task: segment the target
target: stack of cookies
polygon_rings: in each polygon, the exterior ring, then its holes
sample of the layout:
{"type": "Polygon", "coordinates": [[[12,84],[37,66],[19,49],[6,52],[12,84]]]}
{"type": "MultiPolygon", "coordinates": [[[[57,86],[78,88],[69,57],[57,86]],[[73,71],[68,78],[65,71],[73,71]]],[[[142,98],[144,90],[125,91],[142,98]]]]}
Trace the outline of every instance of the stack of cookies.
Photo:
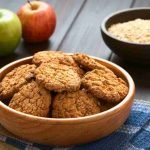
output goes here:
{"type": "Polygon", "coordinates": [[[126,82],[122,79],[114,74],[114,72],[94,59],[84,54],[79,53],[71,55],[66,54],[62,52],[50,51],[40,51],[42,52],[35,53],[32,60],[32,64],[26,64],[19,66],[15,68],[4,77],[0,84],[0,97],[2,101],[9,101],[8,106],[18,111],[29,114],[42,117],[63,118],[71,118],[82,117],[99,113],[108,109],[112,107],[117,104],[124,99],[128,92],[128,86],[126,82]]]}

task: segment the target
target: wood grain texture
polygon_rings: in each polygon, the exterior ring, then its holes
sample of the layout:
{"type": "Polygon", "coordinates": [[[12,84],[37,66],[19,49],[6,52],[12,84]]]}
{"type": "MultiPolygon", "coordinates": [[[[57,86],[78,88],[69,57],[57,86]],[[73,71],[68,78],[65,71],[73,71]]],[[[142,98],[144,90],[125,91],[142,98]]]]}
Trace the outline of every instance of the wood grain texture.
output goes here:
{"type": "Polygon", "coordinates": [[[65,51],[66,52],[81,52],[107,59],[108,58],[110,54],[110,50],[106,47],[101,37],[100,32],[100,25],[102,20],[108,15],[112,12],[116,11],[120,9],[127,8],[129,7],[132,1],[132,0],[121,1],[119,0],[112,1],[108,0],[102,0],[104,1],[98,0],[87,0],[78,17],[72,26],[69,33],[67,35],[61,44],[59,48],[60,49],[65,51]]]}
{"type": "MultiPolygon", "coordinates": [[[[46,2],[50,3],[55,9],[57,17],[57,24],[56,29],[49,41],[43,43],[35,44],[30,44],[26,43],[22,40],[16,50],[15,54],[11,55],[12,56],[2,57],[0,59],[0,67],[1,67],[6,64],[17,59],[19,59],[23,57],[29,56],[36,52],[40,50],[46,49],[50,49],[57,50],[57,49],[61,42],[71,25],[83,4],[84,4],[84,0],[46,0],[46,2]]],[[[0,7],[3,8],[9,9],[15,12],[17,12],[17,10],[27,1],[23,1],[13,0],[14,1],[7,0],[3,0],[1,1],[0,2],[0,7]]]]}
{"type": "MultiPolygon", "coordinates": [[[[130,73],[133,78],[135,82],[136,87],[136,91],[135,98],[138,99],[142,99],[148,101],[150,101],[150,79],[149,81],[150,75],[150,66],[144,66],[136,64],[130,64],[126,62],[125,62],[117,56],[114,54],[112,54],[112,57],[110,59],[111,61],[116,63],[121,66],[127,71],[130,73]]],[[[150,5],[150,1],[146,0],[135,0],[132,7],[149,7],[150,5]]]]}
{"type": "Polygon", "coordinates": [[[133,7],[149,7],[150,5],[150,1],[148,0],[135,0],[134,5],[133,3],[133,7]]]}

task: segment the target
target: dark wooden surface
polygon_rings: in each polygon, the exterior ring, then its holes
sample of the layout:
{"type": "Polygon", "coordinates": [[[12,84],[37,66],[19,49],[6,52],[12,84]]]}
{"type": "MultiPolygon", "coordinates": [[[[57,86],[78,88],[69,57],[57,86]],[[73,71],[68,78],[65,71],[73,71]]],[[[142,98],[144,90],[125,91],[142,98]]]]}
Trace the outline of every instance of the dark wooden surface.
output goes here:
{"type": "MultiPolygon", "coordinates": [[[[40,44],[27,44],[22,40],[16,50],[15,54],[8,57],[0,57],[0,67],[1,67],[10,62],[20,58],[32,55],[34,52],[45,49],[60,50],[67,52],[81,52],[106,59],[111,61],[121,66],[130,73],[133,78],[135,82],[136,88],[136,98],[145,100],[150,101],[150,66],[141,66],[125,62],[119,58],[114,54],[112,54],[110,50],[104,43],[101,36],[100,31],[100,25],[105,16],[109,15],[111,13],[125,8],[134,7],[146,7],[150,6],[150,0],[123,0],[125,1],[117,0],[59,0],[44,0],[49,3],[55,8],[57,15],[57,26],[55,32],[48,42],[40,44]]],[[[11,10],[15,12],[27,1],[24,0],[0,0],[0,8],[6,8],[11,10]]]]}

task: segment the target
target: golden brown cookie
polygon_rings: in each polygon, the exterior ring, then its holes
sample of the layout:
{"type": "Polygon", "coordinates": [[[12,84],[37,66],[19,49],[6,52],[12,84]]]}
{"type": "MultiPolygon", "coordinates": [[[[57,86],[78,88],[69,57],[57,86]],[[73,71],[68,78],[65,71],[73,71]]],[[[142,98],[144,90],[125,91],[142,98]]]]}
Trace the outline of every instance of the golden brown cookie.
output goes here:
{"type": "Polygon", "coordinates": [[[33,63],[37,65],[40,65],[42,63],[51,63],[49,62],[53,63],[64,64],[64,65],[73,66],[74,68],[82,79],[83,75],[84,75],[84,71],[80,68],[79,67],[72,57],[71,55],[68,55],[60,51],[40,51],[42,52],[35,53],[33,57],[33,63]]]}
{"type": "Polygon", "coordinates": [[[37,65],[40,65],[42,63],[53,62],[51,63],[55,62],[53,63],[58,63],[70,66],[77,66],[77,65],[73,58],[71,57],[73,56],[71,56],[59,51],[40,51],[42,52],[35,53],[33,57],[33,63],[37,65]]]}
{"type": "Polygon", "coordinates": [[[81,90],[80,91],[72,92],[64,92],[56,95],[56,97],[54,99],[52,113],[52,117],[57,118],[71,118],[82,117],[95,114],[100,112],[100,106],[97,104],[99,103],[96,98],[95,98],[90,94],[85,91],[81,90]]]}
{"type": "Polygon", "coordinates": [[[106,67],[95,60],[87,55],[79,53],[77,53],[73,55],[74,60],[83,68],[87,70],[90,70],[97,69],[105,71],[107,74],[108,72],[114,74],[111,70],[106,67]]]}
{"type": "Polygon", "coordinates": [[[80,78],[82,78],[84,76],[85,72],[85,71],[77,66],[78,67],[73,67],[75,71],[76,71],[80,78]]]}
{"type": "Polygon", "coordinates": [[[85,75],[82,79],[82,84],[84,88],[85,88],[91,93],[95,96],[102,99],[107,100],[109,102],[119,102],[126,96],[128,92],[128,88],[126,82],[120,78],[111,74],[112,73],[105,73],[105,71],[96,69],[94,70],[89,72],[85,74],[85,75]]]}
{"type": "Polygon", "coordinates": [[[21,87],[17,93],[13,96],[9,104],[9,108],[10,107],[18,111],[22,112],[36,116],[47,117],[49,112],[49,107],[51,103],[51,96],[49,92],[50,91],[48,91],[39,85],[34,81],[30,82],[32,83],[28,83],[21,87]]]}
{"type": "Polygon", "coordinates": [[[78,74],[74,68],[74,67],[61,64],[43,63],[36,69],[35,74],[36,78],[39,84],[43,85],[45,88],[51,91],[52,90],[57,92],[68,91],[74,91],[79,90],[81,82],[81,80],[78,74]]]}
{"type": "Polygon", "coordinates": [[[14,69],[7,74],[6,75],[3,79],[1,83],[0,84],[0,97],[4,99],[7,98],[9,98],[13,96],[15,92],[17,92],[21,86],[28,82],[28,80],[29,80],[34,77],[34,72],[36,68],[36,66],[35,65],[25,64],[26,65],[22,65],[14,69]]]}

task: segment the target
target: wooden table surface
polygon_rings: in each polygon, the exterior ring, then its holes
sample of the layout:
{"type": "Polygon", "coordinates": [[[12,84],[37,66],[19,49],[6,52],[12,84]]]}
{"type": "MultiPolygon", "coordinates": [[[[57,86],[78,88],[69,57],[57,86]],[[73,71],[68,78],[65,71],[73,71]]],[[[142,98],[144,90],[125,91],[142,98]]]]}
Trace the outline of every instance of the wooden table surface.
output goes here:
{"type": "MultiPolygon", "coordinates": [[[[11,56],[3,58],[4,57],[0,57],[0,67],[1,67],[15,60],[28,56],[32,55],[34,52],[45,49],[61,51],[68,52],[82,52],[91,55],[109,60],[121,66],[130,73],[133,78],[135,82],[136,88],[136,96],[135,94],[136,99],[141,99],[145,100],[150,101],[150,66],[143,66],[130,64],[125,62],[112,53],[109,49],[105,44],[100,33],[100,25],[104,17],[115,11],[127,8],[134,7],[146,7],[150,6],[150,0],[44,0],[49,3],[55,8],[57,15],[57,26],[55,32],[48,42],[40,44],[28,44],[23,42],[22,40],[16,50],[15,54],[11,56]]],[[[4,8],[9,9],[15,12],[27,1],[24,0],[0,0],[0,8],[4,8]]],[[[8,150],[13,148],[8,146],[8,150]]]]}

